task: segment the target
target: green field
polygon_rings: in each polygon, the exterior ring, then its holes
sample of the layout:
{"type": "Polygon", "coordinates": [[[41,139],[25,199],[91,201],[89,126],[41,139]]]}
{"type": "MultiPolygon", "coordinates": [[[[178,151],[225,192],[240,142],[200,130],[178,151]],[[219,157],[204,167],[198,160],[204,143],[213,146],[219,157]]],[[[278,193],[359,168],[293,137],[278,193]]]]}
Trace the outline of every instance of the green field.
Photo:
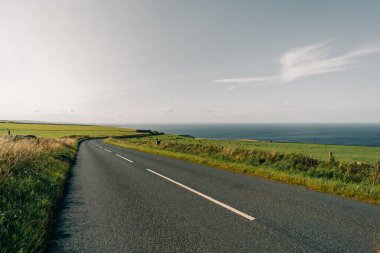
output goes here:
{"type": "Polygon", "coordinates": [[[349,161],[366,162],[374,162],[380,160],[380,147],[351,146],[330,145],[318,144],[294,143],[284,143],[262,142],[237,142],[238,146],[246,148],[253,148],[268,151],[272,151],[274,150],[278,152],[290,154],[291,153],[298,153],[313,157],[317,159],[328,160],[329,156],[329,152],[332,152],[334,156],[337,160],[349,161]]]}
{"type": "Polygon", "coordinates": [[[0,121],[0,136],[8,135],[7,129],[10,130],[12,135],[35,135],[38,137],[57,138],[71,136],[84,136],[93,137],[114,136],[118,136],[131,135],[136,134],[134,129],[103,126],[76,125],[52,124],[46,124],[24,123],[10,122],[0,121]]]}
{"type": "Polygon", "coordinates": [[[174,135],[162,135],[123,139],[106,139],[105,142],[124,147],[198,163],[246,174],[260,176],[289,183],[302,185],[317,190],[355,198],[374,203],[380,204],[380,172],[378,156],[380,149],[373,147],[347,146],[289,143],[276,143],[268,142],[215,140],[191,138],[174,135]],[[155,144],[157,139],[161,140],[160,145],[155,144]]]}
{"type": "Polygon", "coordinates": [[[295,153],[300,154],[320,160],[328,161],[329,157],[329,152],[332,152],[334,157],[338,160],[355,162],[377,162],[380,158],[380,147],[350,146],[329,145],[296,143],[281,143],[258,141],[225,140],[216,140],[193,138],[188,138],[175,135],[162,135],[158,137],[156,136],[137,139],[132,139],[131,141],[142,144],[149,143],[158,138],[164,142],[168,141],[180,144],[193,144],[210,145],[220,147],[230,147],[235,149],[254,150],[260,150],[270,152],[277,152],[285,154],[290,154],[295,153]]]}

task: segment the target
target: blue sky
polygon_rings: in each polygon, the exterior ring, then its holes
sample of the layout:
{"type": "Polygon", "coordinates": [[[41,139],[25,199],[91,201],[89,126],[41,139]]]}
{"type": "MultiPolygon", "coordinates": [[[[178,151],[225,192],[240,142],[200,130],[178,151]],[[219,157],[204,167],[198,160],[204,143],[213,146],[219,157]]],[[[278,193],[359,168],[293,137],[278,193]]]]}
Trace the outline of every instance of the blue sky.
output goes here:
{"type": "Polygon", "coordinates": [[[380,122],[380,85],[378,73],[380,62],[379,1],[163,1],[77,1],[0,1],[0,95],[0,118],[91,123],[142,123],[215,122],[242,123],[271,122],[380,122]]]}

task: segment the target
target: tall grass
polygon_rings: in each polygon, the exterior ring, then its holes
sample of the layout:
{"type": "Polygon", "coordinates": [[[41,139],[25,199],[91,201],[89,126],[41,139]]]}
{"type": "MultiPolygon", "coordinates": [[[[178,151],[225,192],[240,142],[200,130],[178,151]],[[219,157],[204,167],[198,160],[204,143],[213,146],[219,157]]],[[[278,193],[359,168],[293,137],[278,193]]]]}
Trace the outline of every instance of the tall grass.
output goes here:
{"type": "Polygon", "coordinates": [[[295,153],[280,153],[276,151],[266,151],[258,149],[247,149],[226,145],[214,145],[206,142],[201,143],[194,139],[190,139],[181,142],[177,138],[167,139],[164,138],[160,145],[156,145],[153,139],[146,138],[139,138],[124,140],[108,139],[106,142],[126,147],[177,158],[243,173],[261,176],[290,183],[303,185],[313,189],[361,199],[374,203],[380,204],[380,177],[379,162],[368,163],[347,161],[337,161],[332,154],[329,160],[320,160],[303,154],[295,153]]]}
{"type": "Polygon", "coordinates": [[[53,212],[59,201],[62,195],[64,184],[70,165],[74,158],[77,147],[77,140],[68,138],[56,139],[9,140],[4,138],[0,138],[0,252],[38,252],[43,251],[49,234],[53,212]]]}

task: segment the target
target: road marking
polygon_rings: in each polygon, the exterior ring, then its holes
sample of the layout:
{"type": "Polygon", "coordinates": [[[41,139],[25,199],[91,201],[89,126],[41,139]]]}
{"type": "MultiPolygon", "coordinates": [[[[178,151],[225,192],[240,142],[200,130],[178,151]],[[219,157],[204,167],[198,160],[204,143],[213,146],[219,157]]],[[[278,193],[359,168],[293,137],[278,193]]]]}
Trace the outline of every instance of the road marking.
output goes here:
{"type": "Polygon", "coordinates": [[[110,153],[111,153],[113,152],[107,149],[105,147],[104,150],[110,153]]]}
{"type": "Polygon", "coordinates": [[[192,192],[210,201],[227,209],[247,219],[251,221],[255,220],[255,218],[236,209],[213,198],[208,196],[189,187],[178,182],[167,177],[149,169],[146,170],[169,181],[192,192]]]}
{"type": "Polygon", "coordinates": [[[123,159],[128,161],[129,162],[133,163],[133,161],[120,155],[116,154],[115,155],[123,159]]]}

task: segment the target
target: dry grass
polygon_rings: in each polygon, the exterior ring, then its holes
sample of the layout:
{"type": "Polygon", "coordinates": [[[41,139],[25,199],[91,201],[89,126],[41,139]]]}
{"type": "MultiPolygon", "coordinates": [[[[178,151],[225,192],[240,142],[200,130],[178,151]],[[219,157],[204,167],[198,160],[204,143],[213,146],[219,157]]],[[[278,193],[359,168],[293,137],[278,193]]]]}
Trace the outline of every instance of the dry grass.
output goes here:
{"type": "Polygon", "coordinates": [[[0,183],[12,174],[12,169],[19,164],[29,161],[32,161],[41,155],[58,151],[68,147],[72,147],[76,144],[77,140],[72,138],[50,139],[32,139],[12,140],[5,138],[0,138],[0,183]]]}
{"type": "Polygon", "coordinates": [[[5,138],[0,138],[0,252],[40,252],[44,251],[48,237],[54,211],[61,199],[64,185],[71,164],[74,158],[77,148],[77,140],[72,138],[52,139],[29,139],[13,140],[5,138]]]}

